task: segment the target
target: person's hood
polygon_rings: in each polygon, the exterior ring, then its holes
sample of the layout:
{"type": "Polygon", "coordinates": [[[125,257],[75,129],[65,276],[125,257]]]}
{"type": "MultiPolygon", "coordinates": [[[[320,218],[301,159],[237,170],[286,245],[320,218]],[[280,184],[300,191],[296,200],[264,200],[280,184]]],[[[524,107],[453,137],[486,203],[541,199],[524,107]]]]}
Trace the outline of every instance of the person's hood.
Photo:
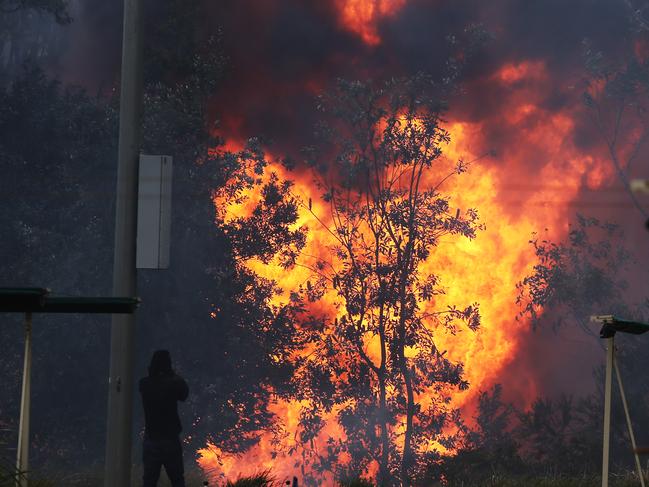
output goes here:
{"type": "Polygon", "coordinates": [[[169,375],[173,373],[172,364],[170,355],[169,351],[165,350],[159,350],[154,352],[149,367],[149,376],[169,375]]]}

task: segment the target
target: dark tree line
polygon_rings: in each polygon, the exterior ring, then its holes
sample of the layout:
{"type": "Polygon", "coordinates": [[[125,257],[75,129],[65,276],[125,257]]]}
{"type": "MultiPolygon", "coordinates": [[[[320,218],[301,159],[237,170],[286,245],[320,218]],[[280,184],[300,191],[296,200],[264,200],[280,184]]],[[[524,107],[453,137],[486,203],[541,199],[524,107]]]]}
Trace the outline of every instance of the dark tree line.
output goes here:
{"type": "MultiPolygon", "coordinates": [[[[270,424],[272,419],[266,408],[271,385],[280,390],[292,372],[285,359],[293,327],[289,315],[271,307],[270,300],[276,291],[272,282],[263,281],[238,263],[238,232],[219,227],[212,197],[236,171],[241,159],[213,149],[222,143],[214,134],[206,111],[228,62],[220,43],[220,31],[198,31],[202,9],[200,2],[159,1],[146,25],[145,106],[143,152],[174,155],[174,171],[171,269],[160,273],[140,271],[138,284],[143,303],[138,314],[138,374],[144,374],[149,353],[156,347],[171,348],[181,371],[189,377],[194,392],[184,424],[194,432],[192,447],[203,447],[208,434],[226,451],[239,452],[255,441],[255,433],[270,424]]],[[[118,94],[114,90],[94,98],[78,87],[66,86],[48,77],[33,56],[0,93],[0,168],[0,224],[3,230],[0,247],[2,286],[44,286],[68,295],[111,295],[112,254],[118,94]]],[[[103,455],[109,322],[105,317],[37,317],[34,338],[33,425],[34,466],[73,469],[100,461],[103,455]]],[[[18,318],[4,316],[0,334],[3,352],[0,358],[0,420],[9,432],[2,440],[10,446],[15,440],[22,358],[22,332],[18,318]]],[[[285,186],[269,185],[260,204],[263,215],[244,229],[258,236],[246,249],[249,255],[271,255],[290,242],[278,240],[276,246],[268,248],[264,237],[281,234],[295,216],[285,186]],[[285,212],[275,219],[279,207],[285,212]]],[[[55,22],[68,21],[64,3],[3,2],[2,22],[37,7],[53,14],[55,22]]],[[[251,143],[248,157],[263,160],[263,152],[251,143]]],[[[299,246],[299,235],[286,237],[299,246]]]]}
{"type": "MultiPolygon", "coordinates": [[[[523,485],[544,479],[580,479],[587,485],[597,482],[601,467],[603,428],[603,367],[593,369],[593,378],[596,385],[594,392],[584,395],[566,394],[556,397],[537,397],[529,408],[516,408],[502,397],[508,388],[505,384],[480,392],[476,416],[463,429],[459,452],[455,457],[443,459],[439,465],[428,472],[428,480],[439,479],[440,474],[454,485],[498,485],[516,481],[523,485]]],[[[640,298],[636,304],[625,294],[629,289],[629,271],[635,264],[624,244],[624,236],[618,226],[578,215],[565,242],[554,242],[535,235],[529,243],[534,247],[538,261],[531,274],[525,277],[519,285],[519,302],[521,306],[521,318],[531,319],[534,327],[549,327],[559,333],[565,327],[577,327],[594,341],[600,340],[588,317],[593,314],[613,314],[641,320],[646,314],[646,303],[640,298]]],[[[649,386],[643,373],[647,366],[646,337],[617,335],[618,360],[638,444],[643,445],[649,438],[649,417],[646,391],[649,386]]],[[[615,475],[623,476],[634,468],[632,451],[618,390],[614,385],[612,422],[611,465],[615,475]]]]}

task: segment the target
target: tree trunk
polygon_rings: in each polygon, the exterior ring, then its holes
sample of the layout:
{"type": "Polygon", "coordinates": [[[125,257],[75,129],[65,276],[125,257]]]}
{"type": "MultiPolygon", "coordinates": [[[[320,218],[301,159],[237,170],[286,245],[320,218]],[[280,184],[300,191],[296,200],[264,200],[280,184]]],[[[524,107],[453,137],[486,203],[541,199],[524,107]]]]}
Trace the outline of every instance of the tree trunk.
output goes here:
{"type": "Polygon", "coordinates": [[[410,487],[410,470],[413,461],[412,444],[413,425],[414,411],[415,411],[414,396],[411,377],[405,357],[400,357],[401,365],[401,371],[406,388],[407,398],[406,423],[406,427],[401,465],[401,479],[402,487],[410,487]]]}
{"type": "Polygon", "coordinates": [[[412,248],[411,242],[408,242],[405,253],[404,266],[400,280],[399,301],[399,317],[397,350],[399,367],[406,389],[406,424],[400,470],[401,484],[402,487],[410,487],[410,476],[409,472],[413,462],[412,439],[413,420],[415,411],[414,396],[412,383],[412,379],[405,354],[407,320],[410,314],[407,305],[407,278],[409,274],[410,266],[410,259],[412,248]]]}
{"type": "Polygon", "coordinates": [[[380,390],[379,405],[379,421],[381,440],[381,452],[379,464],[378,485],[384,487],[388,487],[391,483],[390,479],[391,475],[389,469],[389,441],[387,419],[386,390],[385,381],[385,371],[383,370],[379,375],[379,386],[380,390]]]}
{"type": "MultiPolygon", "coordinates": [[[[387,343],[385,320],[385,283],[380,274],[377,276],[379,283],[379,291],[380,301],[379,318],[380,358],[379,370],[377,374],[379,379],[379,417],[381,441],[381,452],[379,466],[378,485],[384,487],[390,487],[392,484],[392,476],[389,467],[389,455],[390,445],[388,427],[388,417],[386,392],[387,358],[386,341],[387,343]]],[[[377,234],[375,235],[374,262],[376,273],[380,265],[380,245],[377,234]]]]}
{"type": "MultiPolygon", "coordinates": [[[[389,468],[389,451],[390,445],[388,431],[388,418],[386,394],[386,369],[387,355],[386,344],[385,321],[385,308],[382,302],[379,314],[379,332],[381,348],[381,360],[378,372],[380,393],[379,402],[379,417],[381,433],[381,449],[379,479],[379,485],[387,487],[391,485],[391,474],[389,468]]],[[[384,284],[380,281],[381,294],[382,293],[384,284]]]]}

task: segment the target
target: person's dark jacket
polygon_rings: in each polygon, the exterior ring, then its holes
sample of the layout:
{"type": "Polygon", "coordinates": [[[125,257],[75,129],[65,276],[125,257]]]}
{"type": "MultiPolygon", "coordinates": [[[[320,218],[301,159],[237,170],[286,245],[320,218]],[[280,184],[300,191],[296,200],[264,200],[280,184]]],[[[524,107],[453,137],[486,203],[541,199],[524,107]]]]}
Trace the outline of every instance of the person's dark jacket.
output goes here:
{"type": "Polygon", "coordinates": [[[167,367],[166,360],[162,360],[162,367],[157,363],[155,356],[149,368],[149,376],[141,379],[139,383],[139,390],[142,396],[145,418],[145,437],[154,440],[177,438],[182,429],[177,407],[177,401],[185,401],[188,396],[188,386],[184,379],[174,373],[170,366],[167,367]]]}

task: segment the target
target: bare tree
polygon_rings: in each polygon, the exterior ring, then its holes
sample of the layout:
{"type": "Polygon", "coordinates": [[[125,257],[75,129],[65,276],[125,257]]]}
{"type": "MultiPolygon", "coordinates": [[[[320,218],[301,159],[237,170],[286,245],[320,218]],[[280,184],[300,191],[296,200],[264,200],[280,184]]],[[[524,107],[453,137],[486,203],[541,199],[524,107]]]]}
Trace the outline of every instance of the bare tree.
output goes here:
{"type": "Polygon", "coordinates": [[[636,169],[638,161],[649,137],[649,52],[641,52],[644,48],[640,38],[649,31],[647,12],[649,4],[646,0],[623,0],[624,6],[628,11],[630,26],[630,43],[625,47],[629,55],[607,55],[597,49],[588,38],[583,41],[587,77],[583,100],[594,126],[601,137],[618,178],[636,208],[646,219],[649,214],[630,188],[631,175],[636,169]]]}

